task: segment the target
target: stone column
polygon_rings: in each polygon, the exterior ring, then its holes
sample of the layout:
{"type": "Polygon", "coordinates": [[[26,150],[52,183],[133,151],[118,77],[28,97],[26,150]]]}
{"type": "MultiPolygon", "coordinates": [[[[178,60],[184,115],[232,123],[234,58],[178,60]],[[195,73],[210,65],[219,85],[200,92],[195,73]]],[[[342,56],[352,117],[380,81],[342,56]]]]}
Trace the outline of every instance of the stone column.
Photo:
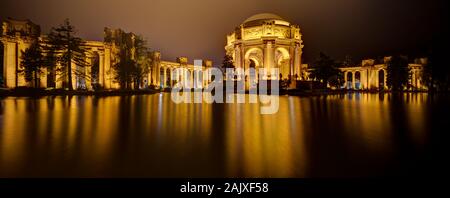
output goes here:
{"type": "Polygon", "coordinates": [[[274,55],[275,51],[274,50],[272,41],[265,41],[264,50],[264,67],[267,71],[265,72],[269,73],[265,75],[270,75],[270,69],[274,67],[274,55]]]}
{"type": "Polygon", "coordinates": [[[355,73],[357,72],[352,72],[352,87],[355,91],[356,87],[356,78],[354,77],[356,77],[355,73]]]}
{"type": "Polygon", "coordinates": [[[300,76],[301,72],[301,56],[299,44],[296,44],[295,47],[294,51],[294,55],[293,59],[294,57],[293,71],[293,75],[297,74],[298,78],[300,76]]]}
{"type": "Polygon", "coordinates": [[[92,67],[94,63],[93,58],[87,58],[87,60],[90,64],[91,65],[84,68],[85,74],[85,75],[89,76],[88,77],[84,76],[83,77],[85,81],[85,83],[86,89],[91,90],[93,90],[92,81],[92,67]]]}
{"type": "Polygon", "coordinates": [[[194,75],[195,69],[193,69],[190,73],[190,88],[195,88],[194,85],[195,85],[194,82],[195,78],[194,80],[194,75]]]}
{"type": "Polygon", "coordinates": [[[103,86],[105,85],[104,78],[104,53],[99,53],[99,67],[98,80],[102,87],[103,86]]]}
{"type": "Polygon", "coordinates": [[[155,63],[154,64],[154,68],[153,66],[154,71],[154,75],[153,79],[154,81],[154,85],[156,85],[156,87],[160,87],[161,85],[161,78],[160,80],[161,72],[160,65],[155,63]]]}
{"type": "Polygon", "coordinates": [[[384,79],[383,77],[384,81],[384,89],[385,89],[389,88],[387,86],[387,73],[388,72],[384,71],[384,79]]]}
{"type": "Polygon", "coordinates": [[[166,68],[162,68],[163,70],[163,79],[162,79],[163,81],[162,86],[163,84],[163,88],[167,87],[167,79],[166,68]]]}
{"type": "Polygon", "coordinates": [[[344,72],[344,81],[345,85],[344,83],[346,89],[348,89],[348,75],[347,77],[348,73],[349,72],[344,72]]]}
{"type": "Polygon", "coordinates": [[[111,87],[111,74],[110,70],[111,64],[111,50],[108,45],[107,49],[106,47],[105,49],[104,62],[104,69],[103,73],[104,79],[104,85],[103,85],[106,89],[110,89],[111,87]]]}
{"type": "Polygon", "coordinates": [[[189,82],[190,72],[186,67],[184,70],[184,76],[183,74],[184,80],[185,88],[189,88],[189,82]]]}
{"type": "MultiPolygon", "coordinates": [[[[9,46],[7,42],[3,42],[4,51],[3,52],[3,71],[3,78],[5,87],[10,88],[11,88],[12,84],[10,81],[10,77],[11,69],[8,67],[10,63],[9,51],[9,46]]],[[[1,40],[0,42],[2,42],[1,40]]]]}
{"type": "Polygon", "coordinates": [[[244,49],[243,49],[241,44],[239,44],[235,46],[234,55],[235,55],[234,60],[234,64],[236,68],[239,68],[244,67],[243,62],[245,58],[243,54],[244,49]]]}

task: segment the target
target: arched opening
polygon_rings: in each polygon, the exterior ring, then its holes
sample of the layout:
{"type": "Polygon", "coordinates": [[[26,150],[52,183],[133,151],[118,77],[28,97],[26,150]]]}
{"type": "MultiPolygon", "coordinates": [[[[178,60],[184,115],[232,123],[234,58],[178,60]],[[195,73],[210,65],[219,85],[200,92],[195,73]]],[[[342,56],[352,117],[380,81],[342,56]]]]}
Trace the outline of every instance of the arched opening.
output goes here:
{"type": "Polygon", "coordinates": [[[250,67],[249,74],[249,79],[245,79],[248,80],[250,84],[249,84],[250,86],[248,87],[256,87],[258,78],[257,73],[258,75],[256,68],[257,70],[257,64],[255,60],[254,59],[250,59],[249,69],[250,67]]]}
{"type": "Polygon", "coordinates": [[[249,68],[255,68],[256,66],[256,64],[254,60],[252,58],[250,61],[249,68]]]}
{"type": "Polygon", "coordinates": [[[2,42],[0,42],[0,87],[4,87],[6,78],[5,79],[4,72],[4,46],[2,42]]]}
{"type": "Polygon", "coordinates": [[[355,89],[361,89],[361,74],[358,70],[356,73],[355,71],[355,89]]]}
{"type": "Polygon", "coordinates": [[[286,80],[289,78],[290,74],[290,58],[289,51],[285,48],[279,47],[281,48],[277,48],[276,51],[275,55],[277,63],[277,66],[279,69],[280,74],[279,75],[280,80],[286,80]]]}
{"type": "Polygon", "coordinates": [[[170,68],[167,68],[166,71],[166,79],[167,77],[166,82],[166,86],[172,87],[172,82],[171,78],[172,80],[171,72],[170,68]]]}
{"type": "Polygon", "coordinates": [[[99,80],[99,75],[100,61],[100,57],[98,53],[99,52],[94,52],[91,62],[92,63],[91,72],[91,82],[94,90],[98,88],[100,83],[99,80]]]}
{"type": "Polygon", "coordinates": [[[384,81],[385,83],[385,74],[384,70],[379,70],[378,75],[378,82],[379,82],[378,86],[379,90],[384,90],[385,85],[384,81]]]}
{"type": "Polygon", "coordinates": [[[346,79],[347,85],[347,89],[352,89],[353,87],[353,76],[352,72],[347,72],[346,79]]]}
{"type": "Polygon", "coordinates": [[[254,86],[257,82],[258,78],[258,69],[262,67],[263,59],[263,52],[261,48],[254,47],[246,51],[244,58],[245,62],[245,69],[249,69],[245,76],[246,81],[250,87],[254,86]]]}
{"type": "Polygon", "coordinates": [[[262,49],[258,48],[252,48],[248,50],[247,50],[244,57],[245,63],[245,69],[250,68],[251,64],[255,69],[262,66],[261,64],[263,60],[263,53],[262,49]]]}
{"type": "Polygon", "coordinates": [[[164,68],[160,68],[160,87],[163,88],[164,88],[164,84],[166,83],[164,83],[166,79],[165,78],[164,73],[165,69],[164,68]]]}

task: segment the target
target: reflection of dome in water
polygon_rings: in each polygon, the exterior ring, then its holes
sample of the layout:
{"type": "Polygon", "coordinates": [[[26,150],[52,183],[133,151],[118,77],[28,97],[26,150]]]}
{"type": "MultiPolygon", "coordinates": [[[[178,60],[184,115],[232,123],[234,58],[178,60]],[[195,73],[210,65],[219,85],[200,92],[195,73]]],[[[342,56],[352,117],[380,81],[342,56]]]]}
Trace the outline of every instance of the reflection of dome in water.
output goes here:
{"type": "Polygon", "coordinates": [[[253,22],[251,21],[268,20],[282,20],[284,19],[279,16],[271,13],[259,13],[261,14],[257,14],[250,17],[245,20],[244,23],[253,22]]]}

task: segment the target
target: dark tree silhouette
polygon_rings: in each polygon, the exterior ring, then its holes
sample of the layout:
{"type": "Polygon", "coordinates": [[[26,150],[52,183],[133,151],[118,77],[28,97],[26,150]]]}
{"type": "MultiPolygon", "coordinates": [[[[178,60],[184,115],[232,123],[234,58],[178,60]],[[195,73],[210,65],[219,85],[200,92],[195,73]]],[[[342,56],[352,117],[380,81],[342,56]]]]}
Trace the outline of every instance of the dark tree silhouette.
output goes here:
{"type": "Polygon", "coordinates": [[[70,90],[73,90],[72,78],[72,74],[75,73],[78,75],[85,77],[83,72],[77,71],[79,70],[72,71],[72,62],[79,67],[83,67],[90,66],[86,60],[86,56],[85,41],[80,38],[75,36],[76,32],[74,26],[71,25],[67,18],[59,27],[53,27],[48,37],[48,44],[46,50],[51,51],[57,54],[58,60],[61,64],[62,67],[57,69],[63,74],[64,78],[64,82],[68,81],[65,86],[70,90]]]}
{"type": "Polygon", "coordinates": [[[118,53],[118,62],[116,63],[112,66],[113,72],[113,80],[118,83],[119,83],[121,89],[129,89],[130,87],[130,83],[132,80],[131,76],[132,68],[135,67],[136,63],[135,61],[131,59],[131,55],[129,54],[130,50],[126,47],[122,46],[118,53]]]}
{"type": "Polygon", "coordinates": [[[226,69],[227,68],[235,68],[235,67],[232,56],[228,55],[226,55],[225,54],[224,59],[222,63],[222,68],[226,69]]]}
{"type": "Polygon", "coordinates": [[[235,67],[232,56],[228,55],[225,55],[222,63],[222,69],[225,73],[227,77],[228,80],[228,77],[232,75],[233,74],[230,74],[226,73],[226,70],[229,69],[234,69],[235,67]]]}
{"type": "Polygon", "coordinates": [[[136,62],[131,69],[131,73],[130,74],[134,84],[134,88],[137,89],[145,76],[150,72],[150,68],[152,61],[150,51],[148,47],[146,45],[146,40],[144,40],[142,36],[136,36],[134,44],[136,56],[136,62]]]}
{"type": "Polygon", "coordinates": [[[47,87],[55,87],[56,66],[58,59],[54,50],[53,51],[52,49],[47,51],[44,57],[44,65],[46,66],[47,70],[47,87]]]}
{"type": "Polygon", "coordinates": [[[41,74],[43,74],[42,68],[45,67],[45,62],[41,47],[38,41],[36,39],[30,46],[30,47],[23,51],[22,52],[21,61],[20,66],[21,66],[18,72],[25,77],[25,81],[28,82],[32,82],[34,79],[34,85],[37,89],[39,86],[39,82],[41,74]]]}
{"type": "Polygon", "coordinates": [[[404,56],[393,56],[387,63],[387,69],[386,67],[387,73],[386,75],[387,79],[387,85],[391,90],[398,91],[402,90],[406,87],[408,87],[408,83],[410,76],[410,70],[408,66],[408,58],[404,56]]]}
{"type": "Polygon", "coordinates": [[[319,55],[319,57],[312,66],[312,69],[309,77],[316,81],[317,81],[321,82],[325,84],[329,83],[331,87],[332,86],[338,88],[343,85],[344,79],[342,73],[338,68],[338,63],[330,57],[325,54],[321,52],[319,55]]]}
{"type": "Polygon", "coordinates": [[[427,55],[428,59],[427,63],[424,68],[423,77],[424,82],[428,88],[430,92],[439,91],[449,91],[450,85],[450,67],[447,60],[447,53],[448,53],[446,49],[449,43],[447,35],[438,35],[432,42],[428,50],[427,55]]]}
{"type": "Polygon", "coordinates": [[[113,77],[114,81],[120,84],[121,89],[130,89],[133,83],[135,89],[139,88],[139,85],[145,75],[150,71],[151,61],[150,51],[146,46],[146,41],[140,36],[134,37],[132,33],[123,33],[122,39],[116,38],[114,41],[119,48],[118,56],[119,58],[117,63],[113,65],[113,77]]]}

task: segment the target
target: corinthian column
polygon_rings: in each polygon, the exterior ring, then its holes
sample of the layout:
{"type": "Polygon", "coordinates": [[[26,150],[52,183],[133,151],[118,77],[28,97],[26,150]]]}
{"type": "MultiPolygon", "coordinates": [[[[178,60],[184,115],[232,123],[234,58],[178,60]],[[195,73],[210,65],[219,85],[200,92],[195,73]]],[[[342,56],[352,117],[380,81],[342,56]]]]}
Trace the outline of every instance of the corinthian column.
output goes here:
{"type": "Polygon", "coordinates": [[[274,61],[275,52],[272,41],[265,41],[264,50],[264,68],[268,71],[265,71],[269,73],[271,68],[274,68],[275,59],[274,61]]]}

